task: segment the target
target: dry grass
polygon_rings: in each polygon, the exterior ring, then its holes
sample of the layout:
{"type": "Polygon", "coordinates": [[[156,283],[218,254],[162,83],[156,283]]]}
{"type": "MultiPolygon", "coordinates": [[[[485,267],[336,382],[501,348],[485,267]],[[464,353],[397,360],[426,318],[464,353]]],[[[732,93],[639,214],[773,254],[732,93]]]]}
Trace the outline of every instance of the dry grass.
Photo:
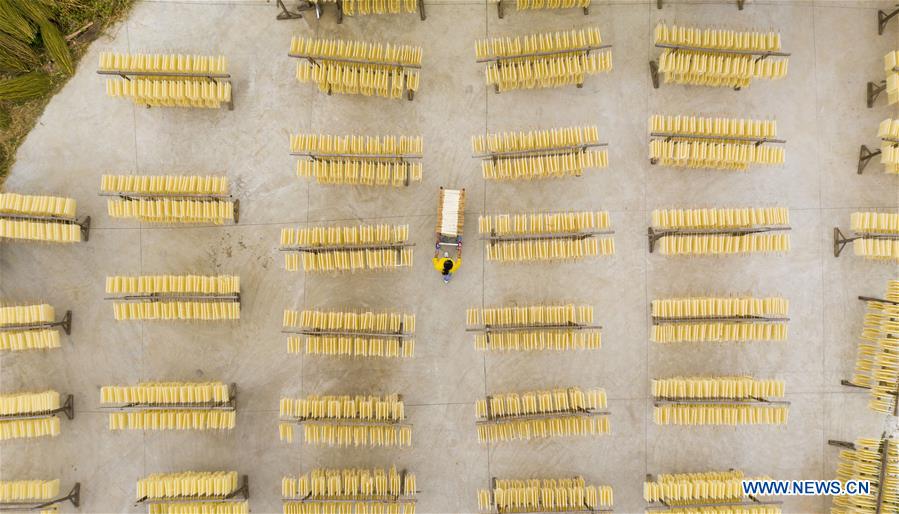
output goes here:
{"type": "MultiPolygon", "coordinates": [[[[72,56],[73,66],[77,64],[91,42],[97,38],[111,24],[122,19],[135,0],[56,0],[53,2],[57,21],[63,35],[73,34],[92,22],[92,25],[70,41],[69,46],[72,56]]],[[[14,161],[16,150],[27,134],[31,130],[52,96],[59,90],[70,77],[55,64],[49,63],[41,68],[50,75],[52,85],[48,94],[32,100],[17,102],[0,102],[0,183],[4,180],[14,161]]]]}

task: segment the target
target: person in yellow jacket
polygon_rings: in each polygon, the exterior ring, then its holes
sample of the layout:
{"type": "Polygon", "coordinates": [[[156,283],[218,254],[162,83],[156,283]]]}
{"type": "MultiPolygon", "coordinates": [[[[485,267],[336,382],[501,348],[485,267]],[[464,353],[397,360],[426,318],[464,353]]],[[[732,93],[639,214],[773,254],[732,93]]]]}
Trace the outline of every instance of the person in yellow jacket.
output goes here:
{"type": "Polygon", "coordinates": [[[452,276],[461,265],[461,258],[455,260],[449,257],[445,255],[446,256],[442,257],[434,256],[433,261],[435,269],[441,272],[444,282],[448,283],[452,276]]]}

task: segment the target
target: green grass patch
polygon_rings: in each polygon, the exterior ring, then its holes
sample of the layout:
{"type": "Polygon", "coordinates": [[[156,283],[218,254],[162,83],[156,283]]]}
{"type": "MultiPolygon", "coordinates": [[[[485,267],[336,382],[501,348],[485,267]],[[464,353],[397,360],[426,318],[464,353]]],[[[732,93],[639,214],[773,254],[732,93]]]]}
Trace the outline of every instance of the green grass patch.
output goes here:
{"type": "Polygon", "coordinates": [[[74,72],[75,67],[91,42],[101,35],[108,26],[124,17],[135,0],[0,0],[0,183],[4,180],[13,163],[17,148],[34,125],[52,96],[61,88],[74,72]]]}

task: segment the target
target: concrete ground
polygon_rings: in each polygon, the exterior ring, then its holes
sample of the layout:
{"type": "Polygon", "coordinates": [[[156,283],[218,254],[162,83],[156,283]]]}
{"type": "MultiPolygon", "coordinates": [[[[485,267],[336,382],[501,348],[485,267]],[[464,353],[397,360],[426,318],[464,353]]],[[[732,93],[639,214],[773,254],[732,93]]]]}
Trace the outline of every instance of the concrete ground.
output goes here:
{"type": "MultiPolygon", "coordinates": [[[[893,2],[751,1],[741,13],[731,2],[649,2],[595,1],[587,18],[575,11],[497,14],[479,1],[428,1],[426,22],[413,15],[348,19],[338,27],[331,11],[321,20],[276,21],[273,2],[138,2],[130,18],[92,46],[74,77],[50,104],[21,149],[5,190],[75,197],[79,213],[94,217],[89,243],[67,246],[2,244],[0,288],[4,302],[44,301],[75,312],[74,332],[57,351],[0,356],[0,391],[51,388],[76,395],[77,416],[53,439],[2,442],[0,449],[2,479],[52,477],[83,483],[82,513],[141,512],[132,505],[136,479],[151,472],[232,468],[250,476],[253,513],[280,512],[280,476],[321,467],[397,465],[418,473],[420,513],[475,513],[477,490],[496,477],[584,475],[589,481],[614,486],[616,512],[641,513],[644,474],[734,468],[784,479],[833,478],[838,454],[825,440],[878,436],[892,421],[867,409],[866,393],[840,387],[839,379],[850,377],[864,309],[856,295],[882,295],[895,266],[831,254],[832,227],[847,227],[853,210],[897,208],[897,182],[873,163],[862,177],[855,174],[858,145],[875,145],[877,122],[897,114],[880,99],[872,110],[865,107],[865,83],[882,78],[882,56],[896,47],[899,23],[892,21],[883,37],[876,34],[876,7],[889,9],[893,2]],[[780,30],[791,57],[789,78],[739,91],[673,86],[651,87],[646,63],[657,55],[650,34],[658,21],[780,30]],[[647,164],[647,120],[652,113],[776,117],[788,147],[786,165],[741,173],[665,169],[647,164]],[[583,87],[495,94],[484,86],[483,68],[474,62],[475,39],[597,24],[614,49],[614,72],[588,79],[583,87]],[[295,63],[286,56],[291,37],[297,34],[413,43],[424,47],[423,82],[414,102],[347,96],[328,97],[294,79],[295,63]],[[95,67],[100,50],[225,54],[234,78],[235,110],[140,109],[105,95],[95,67]],[[280,395],[369,392],[402,392],[414,430],[412,450],[340,450],[281,443],[276,435],[280,395]],[[648,254],[645,233],[653,208],[774,205],[790,207],[793,249],[788,255],[683,259],[648,254]],[[649,301],[661,296],[718,293],[782,294],[791,301],[790,338],[783,344],[660,347],[649,342],[649,301]],[[653,377],[742,373],[785,380],[792,409],[785,427],[702,428],[654,426],[649,386],[653,377]],[[481,213],[609,209],[618,246],[615,257],[557,265],[501,265],[486,262],[474,223],[481,213]],[[288,149],[288,134],[298,132],[423,135],[425,144],[424,182],[405,189],[326,187],[298,179],[288,149]],[[110,432],[98,406],[100,385],[155,380],[206,380],[236,382],[240,391],[236,430],[225,433],[110,432]],[[606,388],[614,433],[608,437],[480,445],[476,437],[473,403],[488,393],[569,386],[606,388]],[[221,227],[154,226],[110,219],[97,190],[103,173],[228,174],[241,201],[241,224],[221,227]],[[470,150],[469,136],[487,132],[597,123],[602,140],[610,142],[610,168],[580,178],[543,182],[485,184],[470,150]],[[280,325],[282,309],[308,307],[412,310],[418,315],[416,358],[404,363],[288,356],[280,325]],[[508,302],[589,302],[604,327],[601,351],[558,354],[486,355],[476,352],[464,328],[466,308],[508,302]],[[280,228],[343,222],[407,223],[417,247],[413,270],[328,276],[286,272],[277,249],[280,228]],[[243,310],[240,323],[115,322],[103,291],[106,274],[237,273],[242,280],[243,310]],[[465,263],[452,283],[445,287],[430,264],[437,196],[438,185],[468,189],[465,263]]],[[[810,513],[827,510],[829,498],[786,498],[785,512],[810,513]]]]}

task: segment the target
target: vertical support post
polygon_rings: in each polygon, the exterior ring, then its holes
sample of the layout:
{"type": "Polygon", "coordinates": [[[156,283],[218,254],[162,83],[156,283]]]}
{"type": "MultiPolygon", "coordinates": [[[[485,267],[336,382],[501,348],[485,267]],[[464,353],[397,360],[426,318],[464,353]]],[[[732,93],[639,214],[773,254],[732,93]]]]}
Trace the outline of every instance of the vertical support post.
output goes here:
{"type": "Polygon", "coordinates": [[[239,223],[240,209],[240,201],[241,200],[237,199],[234,202],[234,223],[237,224],[239,223]]]}
{"type": "Polygon", "coordinates": [[[661,10],[663,6],[663,0],[657,0],[656,5],[657,3],[657,9],[661,10]]]}
{"type": "Polygon", "coordinates": [[[744,7],[745,0],[738,0],[736,1],[738,9],[738,10],[742,11],[744,7]]]}
{"type": "Polygon", "coordinates": [[[342,0],[337,0],[336,2],[337,14],[337,24],[342,24],[343,20],[343,4],[342,0]]]}
{"type": "Polygon", "coordinates": [[[884,501],[883,492],[885,488],[884,479],[885,481],[890,456],[888,452],[888,447],[889,439],[883,438],[880,445],[881,459],[878,482],[878,490],[875,503],[876,509],[874,514],[881,514],[883,511],[883,505],[884,501]]]}
{"type": "MultiPolygon", "coordinates": [[[[407,100],[412,101],[412,100],[414,96],[413,92],[410,88],[409,90],[408,81],[408,77],[404,72],[403,77],[403,83],[402,87],[406,92],[406,96],[407,100]]],[[[403,71],[401,67],[399,71],[403,71]]]]}
{"type": "Polygon", "coordinates": [[[497,8],[498,16],[501,20],[504,16],[503,6],[502,1],[504,0],[497,0],[497,8]]]}
{"type": "Polygon", "coordinates": [[[489,494],[490,496],[490,502],[492,506],[496,507],[496,499],[495,492],[497,488],[497,477],[491,477],[489,494]]]}
{"type": "Polygon", "coordinates": [[[426,20],[426,16],[424,0],[418,0],[418,7],[421,21],[425,21],[426,20]]]}

